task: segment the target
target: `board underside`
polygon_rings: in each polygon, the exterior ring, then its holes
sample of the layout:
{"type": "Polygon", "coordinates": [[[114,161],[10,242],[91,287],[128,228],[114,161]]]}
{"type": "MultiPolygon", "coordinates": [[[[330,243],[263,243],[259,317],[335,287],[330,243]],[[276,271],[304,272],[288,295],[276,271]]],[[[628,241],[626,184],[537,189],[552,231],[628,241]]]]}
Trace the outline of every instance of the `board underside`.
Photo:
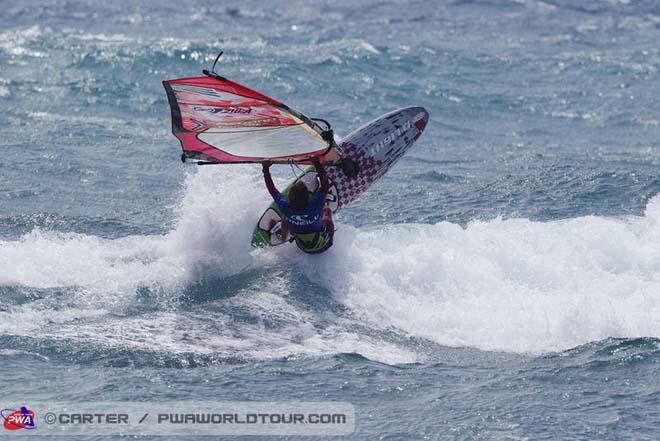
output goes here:
{"type": "MultiPolygon", "coordinates": [[[[423,107],[410,107],[391,112],[380,117],[359,128],[341,140],[338,144],[344,156],[356,162],[360,171],[354,178],[348,178],[338,166],[327,166],[327,173],[332,185],[330,201],[333,212],[354,201],[391,168],[421,135],[428,121],[429,114],[423,107]]],[[[273,202],[260,218],[252,236],[252,245],[258,247],[279,245],[292,240],[277,204],[273,202]]],[[[289,184],[283,193],[287,195],[290,188],[299,179],[303,179],[309,191],[314,192],[319,185],[314,166],[310,167],[298,178],[289,184]]]]}

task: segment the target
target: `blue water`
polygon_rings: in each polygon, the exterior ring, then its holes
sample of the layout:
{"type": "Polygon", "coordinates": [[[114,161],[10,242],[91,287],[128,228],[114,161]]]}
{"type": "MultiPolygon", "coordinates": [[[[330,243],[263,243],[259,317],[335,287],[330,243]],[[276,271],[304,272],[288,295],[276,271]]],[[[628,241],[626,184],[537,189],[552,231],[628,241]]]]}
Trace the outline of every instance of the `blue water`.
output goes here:
{"type": "MultiPolygon", "coordinates": [[[[287,2],[147,1],[8,0],[0,8],[0,391],[34,400],[341,400],[356,406],[356,431],[350,439],[657,439],[660,435],[660,154],[660,6],[651,1],[549,0],[287,2]],[[200,74],[223,48],[225,52],[217,70],[309,114],[330,120],[339,136],[392,109],[421,104],[431,113],[431,122],[415,147],[358,202],[338,214],[335,246],[322,256],[304,256],[291,247],[254,252],[249,245],[251,228],[269,201],[257,165],[198,167],[181,164],[179,143],[170,133],[170,114],[160,80],[200,74]]],[[[275,169],[280,186],[292,177],[291,169],[275,169]]]]}

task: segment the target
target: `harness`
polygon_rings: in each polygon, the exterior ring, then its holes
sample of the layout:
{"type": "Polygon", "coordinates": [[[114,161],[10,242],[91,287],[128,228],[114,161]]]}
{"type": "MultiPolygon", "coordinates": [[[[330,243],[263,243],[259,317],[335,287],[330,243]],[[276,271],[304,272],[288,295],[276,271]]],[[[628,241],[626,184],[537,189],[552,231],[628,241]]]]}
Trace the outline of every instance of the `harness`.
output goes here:
{"type": "Polygon", "coordinates": [[[310,253],[317,253],[325,250],[331,243],[332,239],[332,235],[324,225],[323,229],[321,231],[308,233],[298,234],[295,235],[295,240],[296,244],[303,252],[310,253]]]}
{"type": "MultiPolygon", "coordinates": [[[[322,219],[322,215],[319,214],[322,223],[322,227],[320,230],[312,231],[305,233],[296,233],[292,231],[291,232],[298,248],[302,251],[310,254],[323,252],[329,248],[332,244],[334,232],[334,228],[330,228],[322,219]]],[[[311,203],[315,193],[308,190],[308,204],[311,203]]],[[[290,226],[294,223],[287,217],[290,226]]],[[[288,200],[288,194],[286,196],[288,200]]]]}

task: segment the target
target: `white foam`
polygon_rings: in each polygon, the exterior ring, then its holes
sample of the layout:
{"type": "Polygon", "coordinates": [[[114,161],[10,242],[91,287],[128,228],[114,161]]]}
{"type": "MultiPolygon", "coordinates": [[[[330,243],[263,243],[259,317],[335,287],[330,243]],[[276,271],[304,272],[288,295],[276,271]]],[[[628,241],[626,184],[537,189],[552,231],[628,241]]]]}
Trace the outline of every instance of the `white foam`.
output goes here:
{"type": "Polygon", "coordinates": [[[60,305],[61,300],[58,296],[13,307],[8,311],[0,311],[0,332],[26,335],[52,324],[74,323],[94,315],[104,315],[127,307],[134,303],[138,288],[146,287],[157,293],[161,293],[164,300],[177,298],[184,287],[204,274],[199,273],[208,269],[215,278],[233,274],[251,263],[249,240],[256,207],[265,205],[268,197],[257,192],[244,192],[246,187],[257,186],[254,174],[247,174],[239,168],[204,168],[187,179],[177,227],[167,234],[159,236],[132,236],[111,240],[83,234],[50,232],[36,229],[15,241],[0,241],[0,286],[13,286],[43,289],[65,288],[75,290],[74,300],[66,298],[66,302],[74,302],[70,308],[60,305]]]}
{"type": "Polygon", "coordinates": [[[217,275],[226,275],[235,272],[250,263],[250,249],[249,240],[257,206],[265,206],[267,195],[242,190],[247,187],[257,187],[254,175],[234,169],[205,168],[187,180],[185,194],[180,209],[181,214],[176,229],[162,236],[132,236],[111,240],[83,234],[50,232],[36,229],[16,241],[0,241],[0,285],[15,285],[39,288],[67,287],[78,286],[93,291],[119,293],[133,292],[138,286],[153,284],[176,288],[196,275],[195,270],[205,266],[212,266],[217,275]]]}
{"type": "Polygon", "coordinates": [[[13,29],[10,31],[4,32],[0,32],[0,50],[3,50],[11,55],[20,56],[43,57],[47,56],[47,53],[30,49],[27,46],[34,42],[38,39],[43,37],[44,33],[42,29],[37,25],[28,28],[20,29],[13,29]]]}
{"type": "Polygon", "coordinates": [[[569,348],[591,341],[611,337],[660,336],[660,197],[649,202],[645,217],[618,219],[591,216],[562,221],[540,222],[518,219],[471,223],[466,229],[446,222],[430,225],[396,225],[368,231],[349,229],[344,225],[333,249],[316,259],[297,258],[308,275],[327,286],[357,313],[375,326],[394,327],[444,345],[469,346],[491,350],[538,353],[569,348]]]}
{"type": "MultiPolygon", "coordinates": [[[[105,310],[96,317],[76,311],[77,320],[71,320],[70,311],[58,316],[57,322],[36,321],[39,325],[39,335],[55,336],[59,339],[99,350],[116,348],[143,351],[176,357],[180,354],[189,353],[217,358],[237,358],[251,360],[263,360],[309,356],[321,356],[339,353],[359,353],[372,359],[390,363],[407,363],[419,361],[423,358],[411,351],[380,339],[376,336],[365,336],[346,330],[346,323],[341,319],[325,326],[317,325],[321,319],[315,312],[294,306],[287,301],[287,282],[276,278],[266,283],[263,290],[244,290],[241,295],[208,304],[209,310],[202,308],[189,311],[160,311],[131,316],[108,314],[105,310]],[[238,310],[248,311],[241,314],[249,314],[251,320],[235,320],[232,315],[238,310]]],[[[11,323],[12,332],[24,335],[34,334],[35,327],[34,322],[27,328],[16,323],[11,323]]],[[[27,311],[21,311],[22,319],[30,318],[27,311]]],[[[181,356],[181,362],[185,363],[186,358],[181,356]]]]}
{"type": "Polygon", "coordinates": [[[660,336],[660,211],[660,197],[649,202],[645,216],[620,219],[591,216],[561,221],[537,222],[521,219],[473,222],[465,229],[451,223],[392,225],[363,230],[340,224],[333,249],[319,256],[304,255],[291,246],[253,252],[248,241],[255,221],[269,201],[258,170],[253,166],[237,167],[203,167],[187,178],[174,230],[161,236],[133,236],[112,240],[86,235],[35,230],[16,241],[0,241],[0,285],[39,288],[70,288],[76,291],[74,298],[54,295],[0,312],[0,332],[27,335],[39,330],[43,335],[100,337],[106,345],[154,345],[162,350],[246,354],[259,358],[283,357],[298,354],[324,354],[353,351],[386,362],[420,361],[428,355],[389,341],[381,330],[394,330],[396,335],[420,337],[442,345],[476,347],[481,349],[539,353],[563,349],[607,337],[660,336]],[[190,340],[181,330],[193,328],[194,318],[170,311],[137,318],[116,317],[116,312],[135,304],[136,291],[145,286],[167,298],[180,296],[182,289],[199,279],[222,278],[252,268],[294,265],[312,280],[330,290],[335,300],[347,306],[348,312],[329,321],[319,312],[312,313],[288,301],[288,279],[275,280],[255,291],[253,287],[223,303],[278,317],[284,325],[276,329],[240,322],[238,330],[231,328],[232,317],[218,313],[203,320],[226,322],[228,328],[210,329],[190,340]],[[135,329],[134,338],[120,338],[123,329],[135,329]],[[140,323],[155,320],[156,331],[140,323]],[[372,331],[358,331],[365,323],[372,331]],[[191,325],[175,326],[178,321],[191,325]]]}

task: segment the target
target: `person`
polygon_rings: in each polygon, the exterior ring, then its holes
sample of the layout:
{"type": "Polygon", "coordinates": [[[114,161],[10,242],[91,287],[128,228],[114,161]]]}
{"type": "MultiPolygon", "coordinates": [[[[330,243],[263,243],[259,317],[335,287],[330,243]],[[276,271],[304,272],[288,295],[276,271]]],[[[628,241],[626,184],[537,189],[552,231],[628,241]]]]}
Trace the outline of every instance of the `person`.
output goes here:
{"type": "Polygon", "coordinates": [[[288,197],[279,192],[273,183],[270,173],[271,162],[263,162],[263,173],[267,189],[283,214],[289,230],[293,235],[297,245],[301,250],[307,253],[320,253],[325,251],[333,245],[334,225],[332,219],[332,213],[326,201],[326,197],[331,187],[325,169],[319,159],[315,158],[313,162],[320,182],[320,187],[312,195],[305,185],[300,179],[289,188],[288,197]]]}

